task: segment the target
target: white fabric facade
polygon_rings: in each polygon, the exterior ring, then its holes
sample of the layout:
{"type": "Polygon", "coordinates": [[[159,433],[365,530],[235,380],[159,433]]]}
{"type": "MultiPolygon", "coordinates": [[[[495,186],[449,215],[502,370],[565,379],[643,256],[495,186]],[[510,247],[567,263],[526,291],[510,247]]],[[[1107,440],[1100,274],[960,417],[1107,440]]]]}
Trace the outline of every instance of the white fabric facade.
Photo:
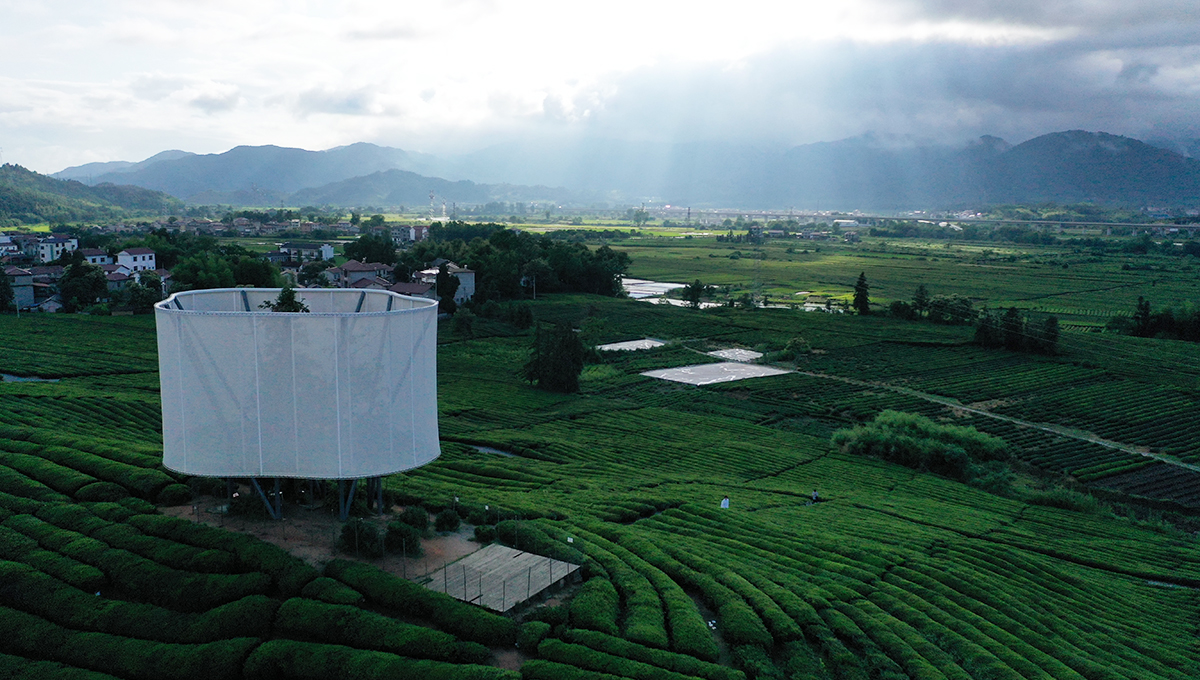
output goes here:
{"type": "Polygon", "coordinates": [[[197,476],[350,479],[384,475],[425,465],[440,454],[437,418],[436,370],[437,302],[381,290],[296,289],[312,313],[274,313],[258,306],[277,297],[279,289],[216,289],[176,293],[156,306],[163,417],[164,465],[173,470],[197,476]]]}

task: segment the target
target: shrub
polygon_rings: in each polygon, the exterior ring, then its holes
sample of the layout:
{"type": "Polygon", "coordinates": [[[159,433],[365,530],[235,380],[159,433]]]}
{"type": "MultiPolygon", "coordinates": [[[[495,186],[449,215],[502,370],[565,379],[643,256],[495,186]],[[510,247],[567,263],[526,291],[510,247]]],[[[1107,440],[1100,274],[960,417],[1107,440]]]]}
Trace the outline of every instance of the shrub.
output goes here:
{"type": "Polygon", "coordinates": [[[549,635],[551,628],[551,624],[540,621],[531,621],[522,625],[518,637],[517,646],[528,654],[532,655],[536,654],[538,644],[549,635]]]}
{"type": "Polygon", "coordinates": [[[408,615],[427,618],[442,629],[467,640],[490,645],[512,644],[516,638],[516,625],[510,619],[459,601],[447,595],[430,590],[420,585],[380,570],[370,565],[334,559],[326,565],[326,574],[348,585],[364,595],[371,602],[408,615]]]}
{"type": "Polygon", "coordinates": [[[251,595],[209,610],[198,616],[195,620],[179,637],[179,642],[203,643],[236,638],[265,638],[270,636],[275,615],[280,606],[280,601],[261,595],[251,595]]]}
{"type": "Polygon", "coordinates": [[[192,501],[192,491],[187,485],[175,483],[164,487],[158,494],[155,502],[160,505],[171,506],[183,505],[192,501]]]}
{"type": "Polygon", "coordinates": [[[597,577],[586,582],[572,601],[570,609],[570,621],[574,626],[613,635],[618,635],[619,598],[616,589],[609,580],[597,577]]]}
{"type": "Polygon", "coordinates": [[[1036,491],[1028,494],[1025,500],[1031,504],[1052,507],[1086,513],[1098,513],[1102,507],[1101,503],[1094,497],[1089,494],[1082,493],[1061,487],[1057,487],[1046,491],[1036,491]]]}
{"type": "Polygon", "coordinates": [[[779,671],[766,653],[761,647],[754,645],[741,645],[734,647],[732,655],[735,665],[742,669],[751,680],[756,680],[762,678],[784,680],[784,676],[779,671]]]}
{"type": "Polygon", "coordinates": [[[455,531],[459,528],[461,521],[458,515],[454,510],[447,508],[439,512],[435,518],[435,529],[440,532],[450,532],[455,531]]]}
{"type": "Polygon", "coordinates": [[[884,410],[869,424],[836,431],[831,440],[845,452],[876,456],[911,468],[925,469],[958,479],[969,479],[974,469],[973,463],[977,461],[1005,460],[1008,455],[1007,445],[1002,439],[979,432],[975,428],[938,424],[927,418],[914,414],[884,410]]]}
{"type": "Polygon", "coordinates": [[[364,596],[341,582],[327,577],[318,577],[305,586],[300,593],[302,597],[320,601],[331,604],[346,605],[358,605],[365,601],[364,596]]]}
{"type": "Polygon", "coordinates": [[[584,645],[592,649],[618,656],[639,661],[686,675],[711,680],[745,680],[744,674],[739,671],[714,663],[697,659],[688,655],[649,647],[594,631],[572,629],[565,631],[563,636],[566,641],[584,645]]]}
{"type": "Polygon", "coordinates": [[[130,495],[125,488],[117,484],[110,482],[96,482],[80,488],[75,494],[75,498],[80,501],[104,502],[117,501],[130,495]]]}
{"type": "Polygon", "coordinates": [[[526,621],[539,621],[547,623],[554,627],[567,624],[569,619],[569,605],[560,605],[556,606],[547,606],[539,607],[528,613],[526,617],[526,621]]]}
{"type": "Polygon", "coordinates": [[[421,532],[410,524],[402,522],[392,522],[388,525],[385,537],[385,547],[388,553],[402,553],[409,557],[419,557],[424,553],[421,542],[422,538],[421,532]]]}
{"type": "Polygon", "coordinates": [[[580,645],[565,642],[551,638],[543,641],[538,648],[538,656],[548,660],[561,662],[592,671],[611,672],[622,677],[633,678],[637,680],[690,680],[688,676],[641,662],[609,654],[580,645]]]}
{"type": "Polygon", "coordinates": [[[353,518],[343,525],[338,544],[338,549],[343,552],[374,558],[382,557],[384,553],[383,539],[378,528],[373,522],[359,518],[353,518]]]}
{"type": "Polygon", "coordinates": [[[263,644],[252,653],[244,664],[244,677],[262,680],[367,680],[401,678],[420,678],[424,680],[517,680],[519,673],[488,666],[454,664],[428,660],[410,659],[383,652],[360,650],[338,645],[306,643],[289,640],[274,640],[263,644]]]}
{"type": "Polygon", "coordinates": [[[480,525],[475,527],[474,532],[475,539],[478,543],[485,544],[493,542],[496,539],[497,535],[496,527],[492,525],[480,525]]]}
{"type": "Polygon", "coordinates": [[[301,640],[318,641],[386,652],[412,657],[455,662],[461,653],[452,634],[406,623],[354,606],[329,604],[301,598],[292,598],[282,604],[276,618],[276,631],[283,636],[301,640]]]}
{"type": "Polygon", "coordinates": [[[429,523],[429,516],[427,511],[419,505],[409,505],[398,515],[397,520],[412,527],[422,533],[428,529],[429,523]]]}

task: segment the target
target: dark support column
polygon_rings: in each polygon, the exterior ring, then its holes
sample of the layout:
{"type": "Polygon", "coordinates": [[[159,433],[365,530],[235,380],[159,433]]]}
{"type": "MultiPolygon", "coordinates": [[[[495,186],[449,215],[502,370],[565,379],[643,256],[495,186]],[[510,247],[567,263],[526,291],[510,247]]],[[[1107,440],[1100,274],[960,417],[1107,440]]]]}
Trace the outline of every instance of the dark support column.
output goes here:
{"type": "Polygon", "coordinates": [[[350,508],[356,491],[357,479],[351,481],[347,490],[346,480],[338,480],[339,519],[342,521],[348,520],[350,508]]]}
{"type": "Polygon", "coordinates": [[[280,483],[279,478],[274,478],[273,494],[268,494],[262,487],[257,478],[251,477],[250,482],[252,487],[258,494],[263,503],[268,513],[272,518],[277,520],[282,518],[280,483]]]}

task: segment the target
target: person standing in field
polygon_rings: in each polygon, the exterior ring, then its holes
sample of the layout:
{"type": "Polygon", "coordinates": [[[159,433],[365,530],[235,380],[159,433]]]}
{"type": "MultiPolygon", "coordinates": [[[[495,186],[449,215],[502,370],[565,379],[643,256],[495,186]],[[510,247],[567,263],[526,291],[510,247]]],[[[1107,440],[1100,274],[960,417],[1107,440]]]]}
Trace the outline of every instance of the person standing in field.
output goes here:
{"type": "Polygon", "coordinates": [[[819,502],[819,497],[818,492],[815,488],[812,492],[811,498],[811,502],[815,504],[819,502]]]}
{"type": "Polygon", "coordinates": [[[728,509],[730,506],[730,501],[728,495],[725,495],[721,502],[719,506],[723,509],[728,509]]]}

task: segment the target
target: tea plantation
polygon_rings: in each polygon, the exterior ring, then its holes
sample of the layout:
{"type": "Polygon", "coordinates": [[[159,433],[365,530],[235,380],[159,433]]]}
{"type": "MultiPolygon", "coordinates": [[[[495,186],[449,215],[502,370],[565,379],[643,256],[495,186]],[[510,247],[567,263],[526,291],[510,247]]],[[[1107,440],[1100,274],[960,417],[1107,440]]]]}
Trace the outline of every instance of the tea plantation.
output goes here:
{"type": "Polygon", "coordinates": [[[188,481],[162,468],[153,319],[0,315],[0,373],[60,379],[0,384],[0,678],[262,678],[795,679],[1195,678],[1200,674],[1200,542],[1188,531],[1200,501],[1200,474],[1181,464],[1200,458],[1198,362],[1169,344],[1149,371],[1145,340],[1065,334],[1059,356],[1046,357],[973,347],[970,328],[784,310],[691,310],[606,298],[563,296],[533,303],[538,320],[579,325],[599,343],[654,336],[671,342],[653,350],[606,354],[584,368],[581,392],[564,396],[534,389],[520,377],[531,334],[481,316],[469,336],[443,323],[439,353],[440,460],[385,482],[399,503],[437,511],[453,505],[468,523],[494,526],[500,541],[584,566],[584,581],[561,606],[526,609],[509,618],[444,596],[358,559],[309,564],[257,538],[159,514],[155,506],[189,502],[188,481]],[[830,442],[834,431],[870,421],[885,410],[917,414],[937,423],[968,425],[1006,441],[1013,459],[964,481],[837,449],[830,442]],[[775,351],[801,335],[815,351],[779,363],[788,375],[698,387],[643,377],[641,371],[714,361],[702,352],[731,346],[775,351]],[[519,671],[498,666],[517,644],[519,671]]]}

